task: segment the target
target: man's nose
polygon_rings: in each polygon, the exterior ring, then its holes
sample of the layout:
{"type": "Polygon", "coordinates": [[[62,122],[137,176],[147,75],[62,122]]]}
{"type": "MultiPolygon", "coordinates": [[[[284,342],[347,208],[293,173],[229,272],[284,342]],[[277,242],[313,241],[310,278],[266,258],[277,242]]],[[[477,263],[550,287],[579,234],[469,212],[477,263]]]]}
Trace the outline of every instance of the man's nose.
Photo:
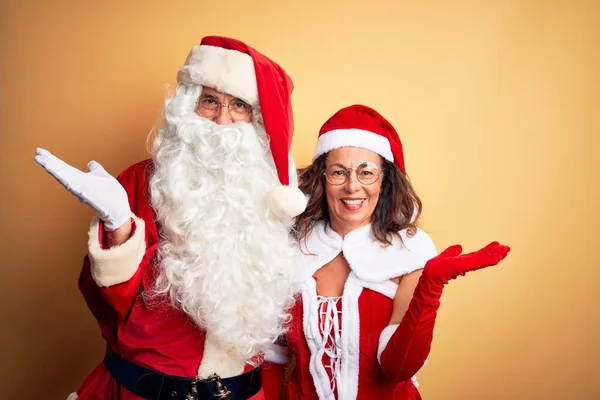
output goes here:
{"type": "Polygon", "coordinates": [[[227,107],[220,106],[222,107],[219,107],[218,111],[213,120],[213,122],[217,123],[219,125],[228,125],[233,124],[233,120],[230,115],[227,107]]]}

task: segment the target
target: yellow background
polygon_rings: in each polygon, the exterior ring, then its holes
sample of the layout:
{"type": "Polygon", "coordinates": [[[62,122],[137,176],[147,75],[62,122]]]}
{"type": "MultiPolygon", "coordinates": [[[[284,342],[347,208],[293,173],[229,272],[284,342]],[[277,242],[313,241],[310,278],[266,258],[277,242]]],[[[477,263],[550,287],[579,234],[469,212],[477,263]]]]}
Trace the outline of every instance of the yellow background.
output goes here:
{"type": "Polygon", "coordinates": [[[397,127],[405,146],[407,170],[424,202],[424,225],[440,249],[459,241],[469,251],[498,239],[514,249],[502,265],[452,282],[444,294],[430,360],[419,376],[424,399],[600,399],[598,282],[600,277],[599,241],[600,5],[597,1],[510,0],[504,1],[204,1],[1,1],[0,15],[1,243],[0,294],[1,314],[0,399],[64,399],[102,358],[103,347],[99,332],[76,287],[91,212],[33,162],[34,148],[42,145],[79,168],[95,158],[114,174],[146,155],[146,138],[161,109],[166,90],[189,51],[205,34],[218,34],[239,38],[278,61],[294,79],[295,135],[292,152],[301,166],[309,162],[319,126],[337,109],[357,102],[375,107],[397,127]]]}

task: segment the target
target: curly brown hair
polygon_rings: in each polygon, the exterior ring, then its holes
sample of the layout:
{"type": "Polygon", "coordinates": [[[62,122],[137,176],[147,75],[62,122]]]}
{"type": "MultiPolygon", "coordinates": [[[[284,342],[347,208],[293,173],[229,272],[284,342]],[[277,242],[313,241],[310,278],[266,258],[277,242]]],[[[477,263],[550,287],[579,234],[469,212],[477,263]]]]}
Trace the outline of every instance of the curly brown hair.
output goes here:
{"type": "MultiPolygon", "coordinates": [[[[400,239],[399,231],[406,229],[409,237],[415,235],[422,208],[422,204],[409,180],[397,165],[381,157],[383,170],[383,179],[380,196],[371,220],[371,232],[374,238],[386,246],[391,245],[394,236],[400,239]]],[[[298,171],[299,181],[299,188],[310,197],[305,211],[296,218],[292,234],[299,244],[305,244],[307,239],[316,223],[323,220],[329,222],[330,218],[325,193],[325,162],[328,152],[317,158],[312,164],[298,171]]]]}

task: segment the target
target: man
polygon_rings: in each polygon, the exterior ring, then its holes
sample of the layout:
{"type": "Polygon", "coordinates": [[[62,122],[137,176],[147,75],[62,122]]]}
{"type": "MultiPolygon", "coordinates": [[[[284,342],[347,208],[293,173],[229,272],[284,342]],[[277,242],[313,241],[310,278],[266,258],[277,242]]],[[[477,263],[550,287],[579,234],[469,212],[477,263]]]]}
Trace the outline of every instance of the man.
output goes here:
{"type": "Polygon", "coordinates": [[[264,350],[281,334],[293,299],[295,275],[294,251],[287,235],[291,219],[303,211],[307,200],[296,187],[294,165],[288,157],[293,128],[291,104],[292,81],[279,65],[240,41],[215,36],[203,38],[200,45],[193,48],[179,73],[176,93],[164,103],[164,122],[153,145],[152,158],[130,166],[115,179],[95,161],[88,163],[89,173],[80,172],[43,149],[37,149],[36,161],[81,200],[100,212],[89,232],[89,252],[84,261],[79,286],[108,344],[105,359],[86,379],[72,399],[261,399],[260,368],[264,350]]]}

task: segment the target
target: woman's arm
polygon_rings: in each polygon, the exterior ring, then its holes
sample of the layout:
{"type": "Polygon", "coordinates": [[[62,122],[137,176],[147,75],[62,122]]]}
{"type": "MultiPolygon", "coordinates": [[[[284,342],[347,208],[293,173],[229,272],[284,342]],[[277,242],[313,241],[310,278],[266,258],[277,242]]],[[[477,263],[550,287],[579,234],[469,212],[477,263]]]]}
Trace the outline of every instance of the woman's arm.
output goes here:
{"type": "MultiPolygon", "coordinates": [[[[423,270],[408,306],[398,325],[392,324],[385,328],[380,336],[378,350],[378,358],[383,371],[389,378],[399,382],[410,378],[421,368],[428,357],[432,341],[437,312],[439,308],[443,287],[451,280],[468,272],[498,264],[508,253],[511,249],[495,242],[474,253],[461,255],[462,250],[461,246],[452,246],[434,258],[428,261],[423,270]]],[[[405,293],[404,288],[395,301],[392,321],[397,321],[403,306],[405,293]]]]}
{"type": "Polygon", "coordinates": [[[399,324],[407,311],[414,292],[422,273],[422,269],[420,269],[399,278],[398,287],[394,298],[393,309],[389,324],[390,325],[399,324]]]}

